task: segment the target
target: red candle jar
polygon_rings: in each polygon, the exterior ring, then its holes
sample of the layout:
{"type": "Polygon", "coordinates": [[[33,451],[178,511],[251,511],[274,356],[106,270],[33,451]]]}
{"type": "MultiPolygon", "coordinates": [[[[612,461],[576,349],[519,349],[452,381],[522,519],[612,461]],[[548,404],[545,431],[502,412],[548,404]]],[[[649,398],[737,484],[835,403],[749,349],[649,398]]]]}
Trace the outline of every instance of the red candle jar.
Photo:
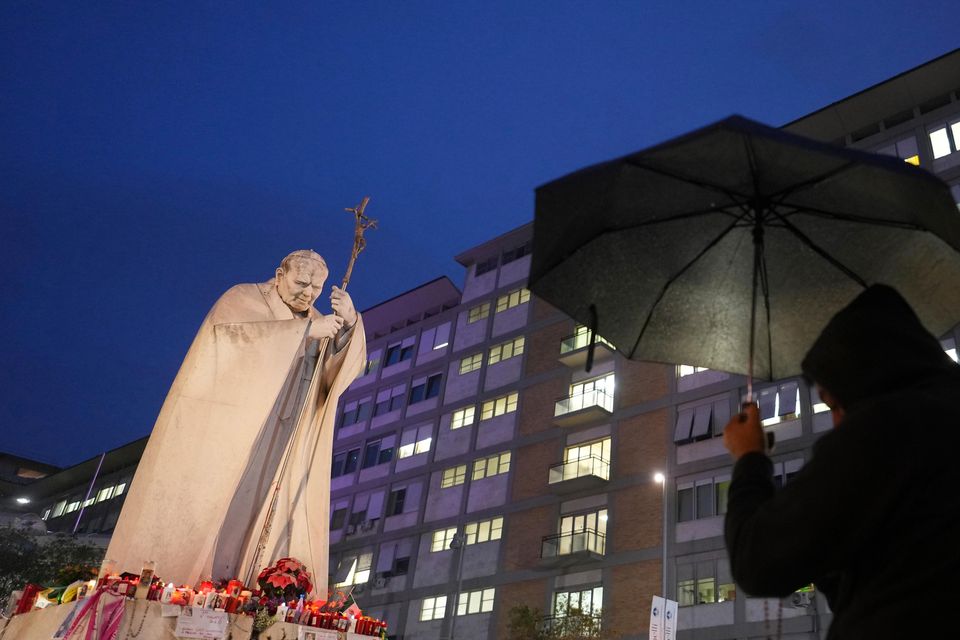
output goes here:
{"type": "Polygon", "coordinates": [[[199,589],[199,591],[205,594],[210,593],[213,589],[213,584],[210,580],[206,580],[201,582],[199,589]]]}
{"type": "Polygon", "coordinates": [[[243,589],[243,585],[238,579],[234,579],[229,581],[227,587],[227,594],[235,598],[239,597],[240,594],[243,589]]]}
{"type": "Polygon", "coordinates": [[[19,614],[29,612],[33,607],[38,597],[39,592],[42,586],[30,583],[25,586],[23,593],[14,614],[19,614]]]}

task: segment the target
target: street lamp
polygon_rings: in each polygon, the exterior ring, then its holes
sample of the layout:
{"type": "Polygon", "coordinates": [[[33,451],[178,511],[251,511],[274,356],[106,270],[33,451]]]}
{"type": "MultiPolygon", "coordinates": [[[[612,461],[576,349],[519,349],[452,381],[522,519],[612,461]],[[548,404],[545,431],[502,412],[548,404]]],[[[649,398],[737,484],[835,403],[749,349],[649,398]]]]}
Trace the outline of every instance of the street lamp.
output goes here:
{"type": "Polygon", "coordinates": [[[666,488],[666,477],[664,473],[658,471],[653,476],[654,480],[661,485],[662,493],[662,556],[662,574],[661,579],[662,597],[667,599],[667,511],[666,488]]]}
{"type": "Polygon", "coordinates": [[[455,639],[455,634],[456,622],[458,613],[457,610],[460,593],[462,589],[462,576],[463,556],[466,544],[466,537],[465,532],[461,528],[454,535],[449,545],[449,548],[457,550],[458,554],[457,579],[457,590],[453,597],[452,610],[452,615],[449,638],[451,640],[455,639]]]}

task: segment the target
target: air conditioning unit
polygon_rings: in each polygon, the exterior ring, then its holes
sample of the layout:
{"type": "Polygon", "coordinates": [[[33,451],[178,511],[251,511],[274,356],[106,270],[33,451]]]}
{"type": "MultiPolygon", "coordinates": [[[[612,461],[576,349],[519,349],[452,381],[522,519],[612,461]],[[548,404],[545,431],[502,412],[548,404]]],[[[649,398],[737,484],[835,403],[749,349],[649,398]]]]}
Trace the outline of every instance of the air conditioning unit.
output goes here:
{"type": "Polygon", "coordinates": [[[357,532],[356,531],[356,525],[351,524],[346,527],[345,534],[348,535],[352,535],[357,532]]]}
{"type": "Polygon", "coordinates": [[[795,608],[805,608],[810,606],[813,595],[813,592],[803,591],[805,592],[796,592],[792,594],[792,603],[795,608]]]}
{"type": "Polygon", "coordinates": [[[381,577],[377,577],[374,583],[375,588],[384,588],[388,584],[389,578],[381,577]]]}

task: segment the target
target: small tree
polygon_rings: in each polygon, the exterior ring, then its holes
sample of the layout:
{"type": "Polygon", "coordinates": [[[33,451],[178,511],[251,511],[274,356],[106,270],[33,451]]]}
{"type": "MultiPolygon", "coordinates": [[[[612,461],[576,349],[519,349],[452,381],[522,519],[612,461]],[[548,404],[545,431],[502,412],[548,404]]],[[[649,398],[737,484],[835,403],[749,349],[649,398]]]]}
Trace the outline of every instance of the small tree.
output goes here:
{"type": "Polygon", "coordinates": [[[599,618],[585,613],[576,608],[569,608],[564,616],[547,617],[538,609],[523,605],[517,605],[509,610],[508,633],[508,640],[613,640],[616,636],[612,630],[602,628],[599,618]]]}
{"type": "Polygon", "coordinates": [[[0,531],[0,603],[5,602],[10,593],[31,582],[45,586],[64,586],[79,579],[89,579],[96,576],[97,568],[102,562],[104,550],[97,546],[80,542],[66,534],[50,535],[12,526],[1,526],[0,531]]]}

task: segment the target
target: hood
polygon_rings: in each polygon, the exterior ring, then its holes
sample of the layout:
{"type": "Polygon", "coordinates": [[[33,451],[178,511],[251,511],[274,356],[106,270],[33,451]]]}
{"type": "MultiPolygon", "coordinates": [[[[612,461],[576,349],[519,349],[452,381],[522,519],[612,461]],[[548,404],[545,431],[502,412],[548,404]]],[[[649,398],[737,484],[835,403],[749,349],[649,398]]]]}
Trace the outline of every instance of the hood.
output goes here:
{"type": "Polygon", "coordinates": [[[929,376],[960,371],[953,361],[945,354],[938,340],[924,328],[911,307],[895,289],[885,285],[872,285],[834,316],[821,333],[802,362],[803,375],[830,391],[845,408],[850,408],[862,400],[912,385],[929,376]]]}

